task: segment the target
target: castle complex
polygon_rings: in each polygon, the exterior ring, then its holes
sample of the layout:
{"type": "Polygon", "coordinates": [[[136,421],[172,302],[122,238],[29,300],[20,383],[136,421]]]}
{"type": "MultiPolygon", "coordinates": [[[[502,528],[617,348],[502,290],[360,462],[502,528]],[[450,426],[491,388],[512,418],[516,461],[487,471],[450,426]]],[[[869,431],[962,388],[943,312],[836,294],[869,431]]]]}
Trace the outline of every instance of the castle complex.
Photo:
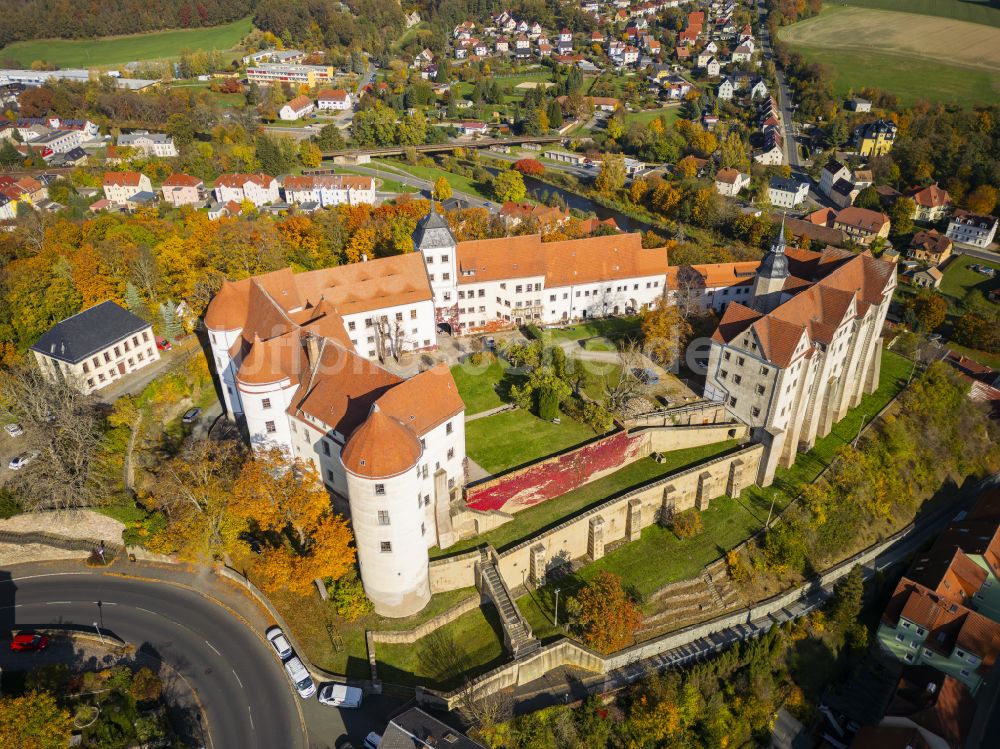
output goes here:
{"type": "MultiPolygon", "coordinates": [[[[435,349],[439,332],[462,334],[532,323],[543,325],[641,311],[666,293],[667,250],[642,248],[638,233],[545,243],[536,235],[457,243],[445,219],[433,207],[414,230],[414,253],[296,274],[289,268],[225,284],[207,308],[205,321],[228,415],[243,422],[252,446],[280,446],[291,456],[312,462],[337,503],[351,515],[363,585],[379,614],[400,617],[420,611],[430,598],[428,548],[454,544],[450,503],[465,484],[465,407],[448,367],[442,363],[405,380],[380,364],[404,352],[435,349]]],[[[713,341],[705,393],[751,425],[768,456],[757,480],[769,484],[778,460],[790,465],[797,449],[808,447],[878,382],[879,334],[895,279],[892,267],[869,256],[830,250],[820,253],[786,249],[780,239],[751,279],[742,273],[727,275],[749,289],[744,302],[728,303],[713,341]]]]}
{"type": "Polygon", "coordinates": [[[827,247],[822,253],[785,247],[783,226],[774,245],[761,262],[754,276],[741,285],[745,300],[728,302],[712,339],[704,394],[707,399],[725,402],[730,411],[751,427],[752,437],[766,447],[757,482],[769,486],[778,465],[793,465],[797,452],[807,450],[854,406],[878,387],[881,357],[881,331],[896,282],[894,264],[874,258],[869,252],[857,254],[827,247]]]}

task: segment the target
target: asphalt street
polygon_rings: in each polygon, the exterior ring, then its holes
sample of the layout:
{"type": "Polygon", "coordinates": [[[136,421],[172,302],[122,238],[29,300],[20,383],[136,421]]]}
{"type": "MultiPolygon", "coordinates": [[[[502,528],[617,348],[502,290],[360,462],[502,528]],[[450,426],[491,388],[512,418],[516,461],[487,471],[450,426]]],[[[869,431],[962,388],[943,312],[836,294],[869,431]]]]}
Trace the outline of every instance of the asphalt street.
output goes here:
{"type": "Polygon", "coordinates": [[[307,745],[301,711],[278,659],[255,632],[210,599],[188,589],[168,584],[84,572],[28,575],[11,579],[6,572],[0,580],[0,630],[79,626],[93,632],[94,624],[135,646],[138,651],[157,657],[181,676],[196,693],[207,717],[208,749],[305,749],[307,745]]]}

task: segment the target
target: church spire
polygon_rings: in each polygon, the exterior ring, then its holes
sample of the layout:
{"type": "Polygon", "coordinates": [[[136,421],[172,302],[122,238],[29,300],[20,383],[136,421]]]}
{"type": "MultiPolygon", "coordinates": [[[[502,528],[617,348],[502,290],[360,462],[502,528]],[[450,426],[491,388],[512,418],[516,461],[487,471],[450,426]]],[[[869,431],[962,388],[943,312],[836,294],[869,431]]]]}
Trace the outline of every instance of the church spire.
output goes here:
{"type": "Polygon", "coordinates": [[[770,249],[763,259],[757,271],[758,276],[775,279],[783,279],[789,276],[788,262],[785,252],[786,248],[785,231],[785,217],[783,213],[780,229],[770,249]]]}

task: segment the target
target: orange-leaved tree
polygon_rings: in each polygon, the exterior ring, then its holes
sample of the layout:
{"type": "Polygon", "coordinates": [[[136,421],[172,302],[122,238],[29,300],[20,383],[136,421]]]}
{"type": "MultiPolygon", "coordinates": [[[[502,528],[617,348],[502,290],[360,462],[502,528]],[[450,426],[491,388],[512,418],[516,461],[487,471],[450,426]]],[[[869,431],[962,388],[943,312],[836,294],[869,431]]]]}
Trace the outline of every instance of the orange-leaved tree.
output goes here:
{"type": "Polygon", "coordinates": [[[632,644],[634,633],[643,619],[638,607],[624,590],[619,577],[609,572],[601,572],[575,596],[574,603],[576,626],[584,643],[604,653],[610,653],[632,644]]]}

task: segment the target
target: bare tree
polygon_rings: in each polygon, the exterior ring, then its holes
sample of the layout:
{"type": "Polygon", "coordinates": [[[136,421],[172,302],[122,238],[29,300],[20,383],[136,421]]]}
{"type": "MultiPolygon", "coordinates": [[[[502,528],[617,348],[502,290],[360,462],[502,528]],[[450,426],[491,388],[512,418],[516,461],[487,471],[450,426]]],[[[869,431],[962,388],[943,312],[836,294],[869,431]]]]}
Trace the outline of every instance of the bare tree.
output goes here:
{"type": "Polygon", "coordinates": [[[45,373],[33,366],[24,366],[4,373],[2,379],[2,391],[7,407],[25,426],[25,450],[38,456],[16,474],[13,483],[26,509],[32,510],[73,508],[95,505],[105,501],[112,486],[111,472],[103,462],[104,419],[93,396],[85,394],[57,370],[45,373]]]}
{"type": "Polygon", "coordinates": [[[618,372],[604,375],[604,388],[606,405],[609,410],[617,413],[623,411],[631,400],[638,396],[640,391],[640,383],[637,371],[642,371],[644,360],[639,344],[630,342],[618,348],[618,372]]]}
{"type": "Polygon", "coordinates": [[[677,287],[674,291],[674,302],[683,317],[687,319],[694,315],[702,314],[704,307],[704,296],[706,288],[705,277],[688,265],[679,267],[676,276],[677,287]]]}

